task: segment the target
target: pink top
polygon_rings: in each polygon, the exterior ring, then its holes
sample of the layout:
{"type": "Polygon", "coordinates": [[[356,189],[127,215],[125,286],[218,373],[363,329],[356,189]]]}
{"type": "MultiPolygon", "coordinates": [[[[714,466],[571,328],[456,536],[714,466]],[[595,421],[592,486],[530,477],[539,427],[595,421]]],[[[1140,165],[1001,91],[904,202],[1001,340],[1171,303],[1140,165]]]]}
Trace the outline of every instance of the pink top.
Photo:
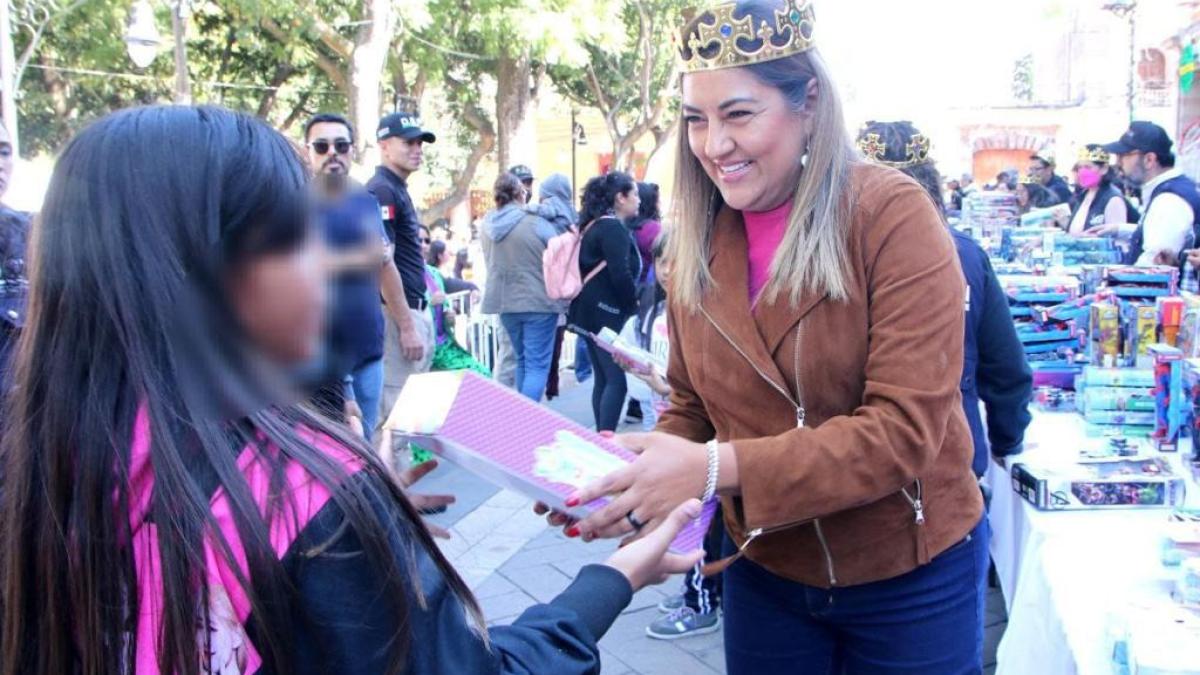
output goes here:
{"type": "Polygon", "coordinates": [[[779,206],[767,212],[743,212],[747,242],[748,260],[748,278],[749,296],[752,304],[756,303],[760,292],[768,282],[771,263],[786,231],[793,201],[789,199],[779,206]]]}

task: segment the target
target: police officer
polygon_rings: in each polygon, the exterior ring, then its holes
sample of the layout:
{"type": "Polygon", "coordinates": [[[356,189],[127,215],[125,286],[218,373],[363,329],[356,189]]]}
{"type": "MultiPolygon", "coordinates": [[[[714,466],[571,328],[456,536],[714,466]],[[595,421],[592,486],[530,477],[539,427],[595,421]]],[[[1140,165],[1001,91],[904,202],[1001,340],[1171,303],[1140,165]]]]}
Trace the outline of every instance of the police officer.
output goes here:
{"type": "MultiPolygon", "coordinates": [[[[422,166],[423,144],[437,141],[434,134],[421,128],[419,117],[415,112],[398,112],[382,117],[376,135],[381,156],[381,164],[366,185],[378,202],[385,228],[393,244],[393,256],[408,312],[388,312],[384,358],[384,386],[380,404],[379,420],[385,421],[408,377],[412,374],[429,371],[435,346],[432,320],[427,299],[423,260],[418,236],[419,218],[408,191],[407,179],[422,166]]],[[[385,288],[385,300],[390,301],[385,288]]],[[[383,452],[388,457],[390,447],[383,452]]]]}

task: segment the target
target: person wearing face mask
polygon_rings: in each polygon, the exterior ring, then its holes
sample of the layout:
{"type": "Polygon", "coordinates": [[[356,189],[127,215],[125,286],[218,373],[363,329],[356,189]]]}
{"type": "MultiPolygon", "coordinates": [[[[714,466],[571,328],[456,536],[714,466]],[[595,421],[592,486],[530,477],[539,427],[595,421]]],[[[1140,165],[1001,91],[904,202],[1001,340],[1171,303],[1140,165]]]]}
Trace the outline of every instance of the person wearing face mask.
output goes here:
{"type": "Polygon", "coordinates": [[[1114,176],[1109,161],[1109,154],[1100,144],[1089,144],[1080,150],[1076,170],[1077,183],[1084,192],[1072,215],[1068,229],[1069,234],[1094,236],[1115,231],[1126,224],[1137,220],[1131,217],[1131,210],[1125,198],[1113,183],[1114,176]]]}
{"type": "Polygon", "coordinates": [[[899,171],[862,162],[848,134],[838,93],[812,38],[819,30],[811,2],[800,0],[736,0],[686,14],[681,32],[681,118],[673,195],[678,207],[669,244],[670,404],[653,433],[618,437],[638,458],[570,496],[568,506],[606,496],[612,501],[566,531],[586,539],[639,536],[653,531],[673,506],[689,498],[721,496],[727,539],[725,558],[708,571],[724,570],[724,659],[731,675],[767,673],[857,674],[892,673],[953,674],[981,672],[988,530],[973,462],[974,446],[962,405],[960,383],[964,357],[964,278],[951,236],[925,189],[899,171]]]}
{"type": "MultiPolygon", "coordinates": [[[[1143,214],[1130,239],[1130,247],[1125,263],[1143,266],[1176,263],[1188,242],[1195,240],[1195,230],[1200,222],[1200,196],[1193,181],[1175,166],[1176,157],[1172,150],[1173,143],[1164,129],[1150,122],[1134,121],[1119,141],[1103,146],[1104,151],[1117,156],[1119,167],[1128,187],[1141,189],[1143,197],[1143,214]]],[[[1106,234],[1116,229],[1110,224],[1092,230],[1096,234],[1106,234]]]]}

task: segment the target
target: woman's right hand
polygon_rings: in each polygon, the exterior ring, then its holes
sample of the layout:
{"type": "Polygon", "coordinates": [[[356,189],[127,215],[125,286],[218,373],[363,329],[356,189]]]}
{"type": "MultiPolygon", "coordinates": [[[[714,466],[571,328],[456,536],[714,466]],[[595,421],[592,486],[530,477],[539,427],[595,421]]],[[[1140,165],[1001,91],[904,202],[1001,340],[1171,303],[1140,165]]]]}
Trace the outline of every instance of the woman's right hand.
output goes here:
{"type": "Polygon", "coordinates": [[[646,536],[622,546],[604,563],[622,573],[629,581],[635,592],[646,586],[663,583],[670,575],[687,572],[703,559],[704,551],[698,550],[683,554],[669,553],[667,549],[683,527],[700,515],[701,503],[696,499],[690,499],[674,509],[659,527],[646,536]]]}

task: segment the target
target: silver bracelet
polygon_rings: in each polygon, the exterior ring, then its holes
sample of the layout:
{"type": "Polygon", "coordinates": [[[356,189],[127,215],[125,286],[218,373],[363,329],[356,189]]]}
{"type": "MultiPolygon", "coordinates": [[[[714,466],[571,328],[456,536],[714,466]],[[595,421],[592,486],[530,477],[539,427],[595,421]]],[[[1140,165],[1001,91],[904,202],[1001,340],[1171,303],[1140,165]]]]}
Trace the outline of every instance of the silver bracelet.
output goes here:
{"type": "Polygon", "coordinates": [[[704,493],[701,499],[702,503],[706,503],[715,496],[719,474],[719,449],[718,451],[719,442],[715,438],[707,442],[706,446],[707,454],[707,475],[704,493]]]}

